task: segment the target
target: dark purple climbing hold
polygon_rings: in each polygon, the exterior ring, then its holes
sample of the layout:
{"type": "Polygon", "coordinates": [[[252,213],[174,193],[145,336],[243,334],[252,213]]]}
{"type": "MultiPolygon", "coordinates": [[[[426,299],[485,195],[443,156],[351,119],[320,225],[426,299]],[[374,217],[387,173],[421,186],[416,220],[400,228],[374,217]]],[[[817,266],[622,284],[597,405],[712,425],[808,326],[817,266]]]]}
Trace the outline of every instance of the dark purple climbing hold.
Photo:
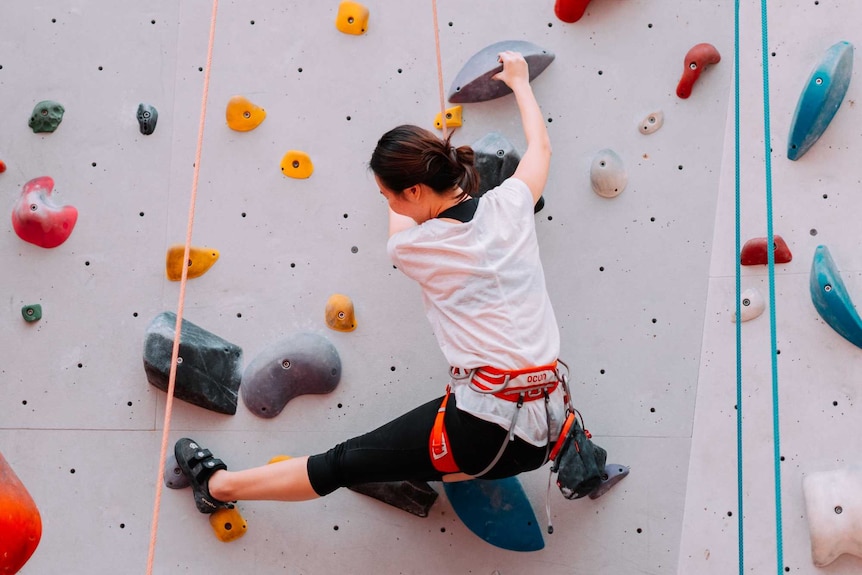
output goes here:
{"type": "Polygon", "coordinates": [[[458,73],[450,89],[448,98],[451,103],[465,103],[486,101],[504,96],[511,93],[511,89],[502,81],[491,78],[503,69],[498,57],[499,53],[509,50],[521,53],[529,65],[529,76],[530,82],[545,70],[556,57],[553,53],[527,41],[509,40],[496,43],[486,47],[472,56],[458,73]]]}
{"type": "MultiPolygon", "coordinates": [[[[233,415],[236,413],[238,392],[242,376],[242,349],[184,319],[182,325],[174,397],[215,412],[233,415]]],[[[148,381],[157,388],[167,392],[176,322],[176,313],[164,312],[154,318],[147,329],[144,350],[144,366],[148,381]]]]}
{"type": "Polygon", "coordinates": [[[141,103],[138,107],[136,116],[139,123],[140,132],[145,135],[151,135],[155,130],[158,118],[158,112],[156,108],[147,104],[141,103]]]}
{"type": "Polygon", "coordinates": [[[420,517],[427,517],[431,507],[438,497],[438,493],[427,483],[423,481],[396,481],[392,482],[366,483],[348,487],[353,491],[371,497],[420,517]]]}
{"type": "Polygon", "coordinates": [[[262,351],[246,368],[242,377],[242,398],[246,406],[256,415],[266,418],[276,417],[291,399],[304,394],[323,394],[331,392],[338,385],[341,375],[341,362],[337,350],[325,336],[309,333],[299,333],[280,340],[262,351]]]}
{"type": "MultiPolygon", "coordinates": [[[[472,144],[475,155],[475,165],[479,173],[480,178],[478,192],[474,195],[477,197],[498,186],[514,174],[520,161],[521,156],[512,144],[501,134],[497,132],[491,132],[472,144]]],[[[534,208],[534,213],[540,211],[544,205],[544,200],[541,196],[534,208]]]]}
{"type": "Polygon", "coordinates": [[[178,464],[174,454],[170,454],[166,460],[163,478],[166,486],[172,489],[181,489],[189,486],[190,484],[188,477],[184,474],[178,464]]]}

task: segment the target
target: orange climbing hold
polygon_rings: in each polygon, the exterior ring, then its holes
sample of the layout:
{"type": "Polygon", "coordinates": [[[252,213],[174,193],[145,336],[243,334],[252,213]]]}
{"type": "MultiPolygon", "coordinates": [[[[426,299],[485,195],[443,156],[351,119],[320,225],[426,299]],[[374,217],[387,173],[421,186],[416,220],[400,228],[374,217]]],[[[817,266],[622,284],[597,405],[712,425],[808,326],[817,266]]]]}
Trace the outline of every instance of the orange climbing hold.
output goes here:
{"type": "Polygon", "coordinates": [[[267,464],[272,464],[291,459],[293,457],[286,455],[278,455],[274,456],[269,460],[267,464]]]}
{"type": "Polygon", "coordinates": [[[340,3],[337,14],[335,24],[337,29],[345,34],[360,35],[366,31],[368,26],[369,12],[368,8],[358,2],[345,0],[340,3]]]}
{"type": "Polygon", "coordinates": [[[328,300],[325,311],[325,316],[326,324],[332,329],[337,331],[346,332],[352,331],[356,328],[356,324],[354,306],[352,301],[348,296],[341,294],[333,294],[328,300]]]}
{"type": "Polygon", "coordinates": [[[232,130],[245,132],[253,130],[263,122],[266,117],[266,111],[242,96],[234,96],[229,100],[226,110],[226,120],[227,124],[232,130]]]}
{"type": "MultiPolygon", "coordinates": [[[[446,128],[453,128],[462,126],[462,106],[458,105],[451,108],[447,108],[445,111],[446,123],[446,128]]],[[[442,113],[437,113],[434,124],[437,129],[442,129],[443,125],[442,120],[442,113]]]]}
{"type": "MultiPolygon", "coordinates": [[[[756,265],[768,265],[767,238],[763,237],[749,240],[743,245],[740,256],[740,263],[745,266],[756,265]]],[[[792,259],[792,255],[788,246],[781,236],[775,234],[773,237],[774,263],[779,264],[789,263],[792,259]]]]}
{"type": "Polygon", "coordinates": [[[687,53],[684,60],[684,70],[681,78],[678,84],[676,92],[679,98],[685,99],[690,96],[695,82],[706,67],[719,62],[721,58],[719,53],[713,45],[708,43],[701,43],[692,47],[687,53]]]}
{"type": "Polygon", "coordinates": [[[42,529],[41,517],[37,507],[31,496],[0,452],[0,573],[12,575],[18,572],[34,553],[41,539],[42,529]]]}
{"type": "Polygon", "coordinates": [[[210,515],[210,523],[217,538],[223,542],[231,542],[244,536],[247,530],[247,523],[234,504],[228,507],[219,509],[210,515]]]}
{"type": "MultiPolygon", "coordinates": [[[[188,271],[187,276],[189,279],[198,277],[202,275],[212,267],[219,258],[219,254],[218,250],[206,247],[190,247],[188,264],[188,271]]],[[[167,252],[166,259],[166,274],[168,279],[172,281],[180,281],[182,276],[182,269],[184,261],[184,252],[185,246],[177,244],[170,247],[167,252]]]]}
{"type": "Polygon", "coordinates": [[[304,152],[296,150],[289,150],[282,159],[281,164],[281,170],[284,175],[292,178],[303,179],[309,178],[312,174],[314,168],[310,156],[304,152]]]}

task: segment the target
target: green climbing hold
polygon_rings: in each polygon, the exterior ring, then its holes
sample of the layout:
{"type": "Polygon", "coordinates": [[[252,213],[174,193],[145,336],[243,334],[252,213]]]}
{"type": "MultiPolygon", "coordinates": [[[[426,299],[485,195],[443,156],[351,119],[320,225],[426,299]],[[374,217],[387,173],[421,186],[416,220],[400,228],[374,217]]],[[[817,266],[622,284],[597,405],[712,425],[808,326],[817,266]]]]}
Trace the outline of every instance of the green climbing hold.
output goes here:
{"type": "Polygon", "coordinates": [[[65,110],[63,106],[55,101],[46,100],[37,103],[30,118],[28,125],[35,133],[54,132],[62,121],[65,110]]]}
{"type": "Polygon", "coordinates": [[[23,317],[25,321],[30,322],[35,322],[42,318],[42,309],[40,304],[33,304],[31,305],[26,305],[22,308],[21,312],[23,317]]]}

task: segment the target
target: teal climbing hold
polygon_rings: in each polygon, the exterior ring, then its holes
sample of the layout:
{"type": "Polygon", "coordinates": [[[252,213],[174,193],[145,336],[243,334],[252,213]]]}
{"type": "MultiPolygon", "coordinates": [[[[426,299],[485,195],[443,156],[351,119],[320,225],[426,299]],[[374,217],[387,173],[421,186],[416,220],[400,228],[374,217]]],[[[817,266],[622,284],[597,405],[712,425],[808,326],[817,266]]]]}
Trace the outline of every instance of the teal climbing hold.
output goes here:
{"type": "Polygon", "coordinates": [[[264,418],[272,418],[278,415],[292,398],[305,394],[324,394],[333,391],[340,381],[341,363],[337,350],[326,337],[312,333],[298,333],[276,342],[265,349],[247,366],[243,372],[241,390],[243,402],[254,414],[264,418]]]}
{"type": "Polygon", "coordinates": [[[801,158],[822,135],[834,117],[844,98],[851,80],[853,65],[853,44],[842,40],[830,47],[819,63],[811,73],[800,96],[793,118],[788,142],[787,159],[794,160],[801,158]]]}
{"type": "Polygon", "coordinates": [[[853,304],[828,248],[824,245],[819,245],[815,251],[810,276],[810,291],[813,304],[824,321],[843,337],[858,347],[862,348],[862,321],[853,304]]]}
{"type": "Polygon", "coordinates": [[[444,490],[457,515],[472,532],[490,544],[507,550],[527,552],[544,549],[544,539],[530,502],[518,478],[509,478],[490,480],[478,479],[456,482],[444,482],[444,490]]]}
{"type": "Polygon", "coordinates": [[[511,89],[502,81],[492,79],[493,76],[503,70],[498,58],[499,53],[507,50],[521,53],[529,65],[529,76],[530,82],[544,71],[556,57],[553,53],[527,41],[509,40],[489,45],[472,56],[465,64],[456,76],[451,86],[448,97],[451,103],[481,102],[501,97],[511,93],[511,89]]]}
{"type": "Polygon", "coordinates": [[[24,305],[21,311],[23,317],[25,321],[30,322],[34,322],[39,320],[42,316],[42,309],[40,304],[24,305]]]}

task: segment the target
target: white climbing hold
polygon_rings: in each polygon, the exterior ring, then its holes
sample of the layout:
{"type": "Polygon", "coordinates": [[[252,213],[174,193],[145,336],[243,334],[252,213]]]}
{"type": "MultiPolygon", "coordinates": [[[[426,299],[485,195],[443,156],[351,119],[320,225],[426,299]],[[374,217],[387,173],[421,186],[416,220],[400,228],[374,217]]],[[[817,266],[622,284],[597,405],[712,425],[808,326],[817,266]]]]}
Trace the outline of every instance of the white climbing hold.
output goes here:
{"type": "Polygon", "coordinates": [[[807,474],[803,479],[803,489],[809,526],[812,560],[816,567],[823,567],[831,563],[841,555],[846,554],[862,557],[862,469],[856,468],[813,473],[807,474]]]}
{"type": "MultiPolygon", "coordinates": [[[[765,301],[760,291],[755,288],[749,288],[741,293],[741,321],[745,322],[761,315],[765,309],[765,301]]],[[[736,311],[733,311],[731,321],[737,322],[736,311]]]]}
{"type": "Polygon", "coordinates": [[[660,129],[663,124],[663,112],[659,110],[651,113],[644,117],[644,118],[640,123],[638,127],[638,131],[643,134],[651,134],[660,129]]]}
{"type": "Polygon", "coordinates": [[[591,186],[594,192],[600,196],[607,198],[613,198],[620,194],[625,188],[627,184],[627,175],[622,160],[618,154],[610,149],[603,149],[598,152],[592,162],[590,173],[591,186]]]}

